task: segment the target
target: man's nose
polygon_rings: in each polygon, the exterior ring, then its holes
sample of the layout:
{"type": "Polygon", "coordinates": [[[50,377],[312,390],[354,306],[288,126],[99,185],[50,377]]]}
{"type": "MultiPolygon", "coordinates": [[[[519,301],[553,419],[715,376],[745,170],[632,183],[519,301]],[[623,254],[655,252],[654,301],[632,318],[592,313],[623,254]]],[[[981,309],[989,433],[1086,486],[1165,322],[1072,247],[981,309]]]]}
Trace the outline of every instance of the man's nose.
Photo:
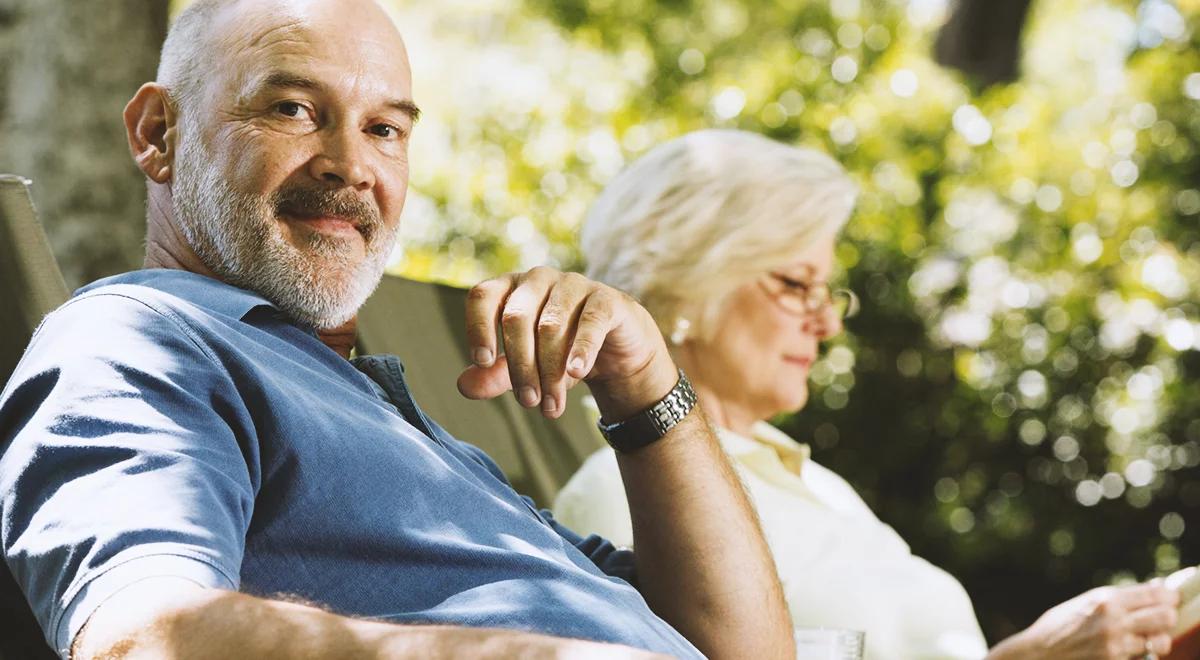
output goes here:
{"type": "Polygon", "coordinates": [[[364,134],[352,129],[335,129],[328,132],[321,143],[321,151],[310,161],[310,173],[313,178],[332,186],[341,187],[349,187],[361,191],[368,190],[374,186],[374,174],[366,152],[367,146],[364,134]]]}

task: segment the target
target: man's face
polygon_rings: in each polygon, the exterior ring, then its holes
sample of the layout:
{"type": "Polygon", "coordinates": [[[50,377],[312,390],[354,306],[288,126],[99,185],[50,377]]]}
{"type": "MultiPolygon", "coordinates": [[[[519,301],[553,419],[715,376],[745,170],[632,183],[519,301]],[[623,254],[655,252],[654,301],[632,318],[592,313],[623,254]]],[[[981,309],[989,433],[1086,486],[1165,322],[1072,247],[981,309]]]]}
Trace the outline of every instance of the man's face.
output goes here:
{"type": "Polygon", "coordinates": [[[407,145],[415,117],[408,64],[401,40],[385,15],[372,2],[312,0],[306,2],[240,3],[225,9],[213,29],[216,57],[215,77],[203,85],[202,98],[182,102],[172,195],[176,220],[185,238],[208,268],[225,281],[261,293],[298,321],[321,329],[335,327],[350,319],[377,284],[394,244],[408,180],[407,145]]]}

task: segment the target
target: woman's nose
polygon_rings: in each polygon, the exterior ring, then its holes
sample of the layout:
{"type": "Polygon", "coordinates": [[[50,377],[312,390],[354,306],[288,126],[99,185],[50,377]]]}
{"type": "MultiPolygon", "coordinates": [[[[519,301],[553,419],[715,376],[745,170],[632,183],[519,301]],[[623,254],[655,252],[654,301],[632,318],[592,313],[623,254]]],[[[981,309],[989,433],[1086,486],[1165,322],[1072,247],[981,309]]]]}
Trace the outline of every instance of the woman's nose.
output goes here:
{"type": "Polygon", "coordinates": [[[822,310],[805,316],[802,328],[804,332],[822,340],[839,334],[843,329],[843,321],[841,316],[832,305],[827,305],[822,310]]]}

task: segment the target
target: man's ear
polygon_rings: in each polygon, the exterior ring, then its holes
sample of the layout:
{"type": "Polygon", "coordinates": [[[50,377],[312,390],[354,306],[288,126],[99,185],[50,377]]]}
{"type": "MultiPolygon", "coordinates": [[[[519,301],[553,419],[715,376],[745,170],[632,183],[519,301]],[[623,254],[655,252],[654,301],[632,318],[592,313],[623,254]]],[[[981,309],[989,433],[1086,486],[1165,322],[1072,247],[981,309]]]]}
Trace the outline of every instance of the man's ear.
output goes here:
{"type": "Polygon", "coordinates": [[[177,134],[176,127],[177,114],[166,88],[156,83],[145,83],[124,108],[124,118],[129,144],[134,160],[147,177],[158,184],[165,184],[172,179],[177,134]]]}

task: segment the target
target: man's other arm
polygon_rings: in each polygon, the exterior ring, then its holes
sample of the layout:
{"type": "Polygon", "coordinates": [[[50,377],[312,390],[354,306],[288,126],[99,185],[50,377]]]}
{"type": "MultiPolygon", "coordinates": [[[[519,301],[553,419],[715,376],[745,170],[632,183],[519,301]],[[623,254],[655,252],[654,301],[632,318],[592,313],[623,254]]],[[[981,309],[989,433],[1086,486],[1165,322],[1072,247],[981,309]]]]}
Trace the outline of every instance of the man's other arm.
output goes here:
{"type": "Polygon", "coordinates": [[[255,598],[236,592],[245,535],[259,481],[244,456],[258,453],[231,379],[172,316],[121,294],[78,297],[46,319],[0,399],[0,520],[3,555],[55,650],[79,658],[317,658],[529,656],[650,657],[627,648],[497,630],[394,625],[350,619],[303,605],[255,598]]]}
{"type": "Polygon", "coordinates": [[[258,598],[235,592],[201,587],[187,580],[166,577],[145,579],[114,594],[96,610],[74,641],[71,656],[74,660],[153,659],[222,660],[235,657],[299,660],[328,660],[374,658],[443,658],[482,657],[651,659],[659,656],[643,651],[616,645],[551,637],[515,631],[444,626],[399,625],[344,617],[307,605],[258,598]]]}

